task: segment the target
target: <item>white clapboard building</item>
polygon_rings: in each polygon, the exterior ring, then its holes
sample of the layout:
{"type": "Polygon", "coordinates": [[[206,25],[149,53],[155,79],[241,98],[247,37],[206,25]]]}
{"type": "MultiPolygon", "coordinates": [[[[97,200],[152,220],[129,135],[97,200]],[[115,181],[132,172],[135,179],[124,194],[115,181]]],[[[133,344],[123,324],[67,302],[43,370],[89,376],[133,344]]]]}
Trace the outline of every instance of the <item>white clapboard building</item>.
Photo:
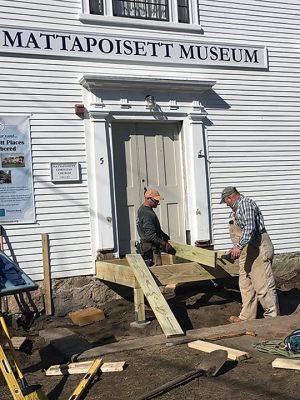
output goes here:
{"type": "Polygon", "coordinates": [[[227,226],[229,210],[220,204],[220,193],[225,186],[234,185],[243,193],[255,199],[261,208],[277,254],[298,252],[300,242],[300,43],[300,2],[291,0],[0,0],[0,141],[1,149],[0,220],[5,238],[5,251],[13,253],[22,268],[35,280],[43,279],[41,233],[49,234],[52,278],[59,278],[93,274],[98,251],[110,251],[121,256],[133,250],[136,237],[135,218],[146,187],[156,186],[165,198],[158,211],[163,228],[175,240],[183,242],[210,241],[218,250],[230,247],[227,226]]]}

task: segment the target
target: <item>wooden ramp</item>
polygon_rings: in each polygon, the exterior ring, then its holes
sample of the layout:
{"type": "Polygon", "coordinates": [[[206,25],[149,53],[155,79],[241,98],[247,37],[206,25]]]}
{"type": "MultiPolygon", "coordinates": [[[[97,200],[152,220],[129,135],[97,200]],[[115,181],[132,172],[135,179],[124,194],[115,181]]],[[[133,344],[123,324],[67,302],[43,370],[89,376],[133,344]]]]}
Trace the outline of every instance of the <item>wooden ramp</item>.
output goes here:
{"type": "Polygon", "coordinates": [[[152,274],[146,265],[141,255],[137,254],[129,254],[125,256],[130,266],[131,267],[138,282],[152,309],[166,337],[172,337],[177,336],[184,335],[184,333],[175,317],[172,312],[168,304],[160,291],[154,278],[152,274]]]}

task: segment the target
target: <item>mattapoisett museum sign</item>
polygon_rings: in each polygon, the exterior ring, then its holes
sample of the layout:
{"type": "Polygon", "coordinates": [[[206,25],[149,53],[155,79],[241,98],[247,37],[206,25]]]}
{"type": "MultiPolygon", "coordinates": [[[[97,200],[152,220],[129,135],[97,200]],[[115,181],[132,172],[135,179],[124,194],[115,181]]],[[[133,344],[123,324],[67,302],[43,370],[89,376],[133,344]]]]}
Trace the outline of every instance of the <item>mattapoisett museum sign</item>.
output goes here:
{"type": "Polygon", "coordinates": [[[217,66],[225,66],[243,68],[268,68],[267,51],[265,47],[207,43],[203,41],[188,41],[147,39],[135,37],[123,37],[106,34],[99,35],[69,32],[22,29],[18,29],[7,27],[0,27],[0,52],[26,55],[53,56],[71,57],[76,58],[80,57],[107,61],[157,63],[166,63],[190,65],[217,66]]]}

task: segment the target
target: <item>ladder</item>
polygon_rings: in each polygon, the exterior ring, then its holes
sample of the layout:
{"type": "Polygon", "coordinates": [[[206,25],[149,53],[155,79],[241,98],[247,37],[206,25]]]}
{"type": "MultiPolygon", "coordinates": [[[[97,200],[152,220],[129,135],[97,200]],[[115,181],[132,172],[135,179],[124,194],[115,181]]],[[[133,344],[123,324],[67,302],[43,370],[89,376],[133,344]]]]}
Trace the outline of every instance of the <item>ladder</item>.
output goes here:
{"type": "MultiPolygon", "coordinates": [[[[0,311],[0,374],[2,373],[14,400],[48,400],[48,397],[43,392],[40,385],[29,385],[26,380],[21,370],[14,347],[13,346],[4,318],[0,311]],[[4,345],[8,345],[12,361],[10,363],[4,349],[4,345]]],[[[95,359],[90,368],[82,380],[78,385],[68,400],[78,400],[97,373],[102,363],[102,359],[95,359]]]]}

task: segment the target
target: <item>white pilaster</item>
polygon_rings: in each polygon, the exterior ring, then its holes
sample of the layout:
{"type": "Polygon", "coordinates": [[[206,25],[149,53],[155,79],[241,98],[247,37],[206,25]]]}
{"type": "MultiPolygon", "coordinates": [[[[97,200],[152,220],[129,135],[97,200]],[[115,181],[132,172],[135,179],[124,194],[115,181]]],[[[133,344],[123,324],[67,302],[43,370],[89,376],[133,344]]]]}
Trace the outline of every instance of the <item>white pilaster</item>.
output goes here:
{"type": "Polygon", "coordinates": [[[206,111],[202,110],[199,112],[191,112],[185,120],[184,129],[184,133],[186,172],[187,194],[187,205],[188,209],[187,218],[188,227],[190,231],[192,244],[197,240],[210,240],[210,217],[209,210],[208,187],[208,170],[204,131],[203,124],[203,120],[206,115],[206,111]]]}
{"type": "Polygon", "coordinates": [[[113,177],[111,175],[111,164],[109,148],[110,147],[109,138],[109,121],[108,123],[109,112],[105,110],[98,110],[94,109],[89,111],[91,119],[89,147],[87,156],[89,164],[88,178],[89,182],[90,208],[92,239],[92,247],[93,253],[96,257],[97,250],[105,250],[114,248],[114,226],[112,208],[112,201],[113,197],[112,188],[113,177]]]}

